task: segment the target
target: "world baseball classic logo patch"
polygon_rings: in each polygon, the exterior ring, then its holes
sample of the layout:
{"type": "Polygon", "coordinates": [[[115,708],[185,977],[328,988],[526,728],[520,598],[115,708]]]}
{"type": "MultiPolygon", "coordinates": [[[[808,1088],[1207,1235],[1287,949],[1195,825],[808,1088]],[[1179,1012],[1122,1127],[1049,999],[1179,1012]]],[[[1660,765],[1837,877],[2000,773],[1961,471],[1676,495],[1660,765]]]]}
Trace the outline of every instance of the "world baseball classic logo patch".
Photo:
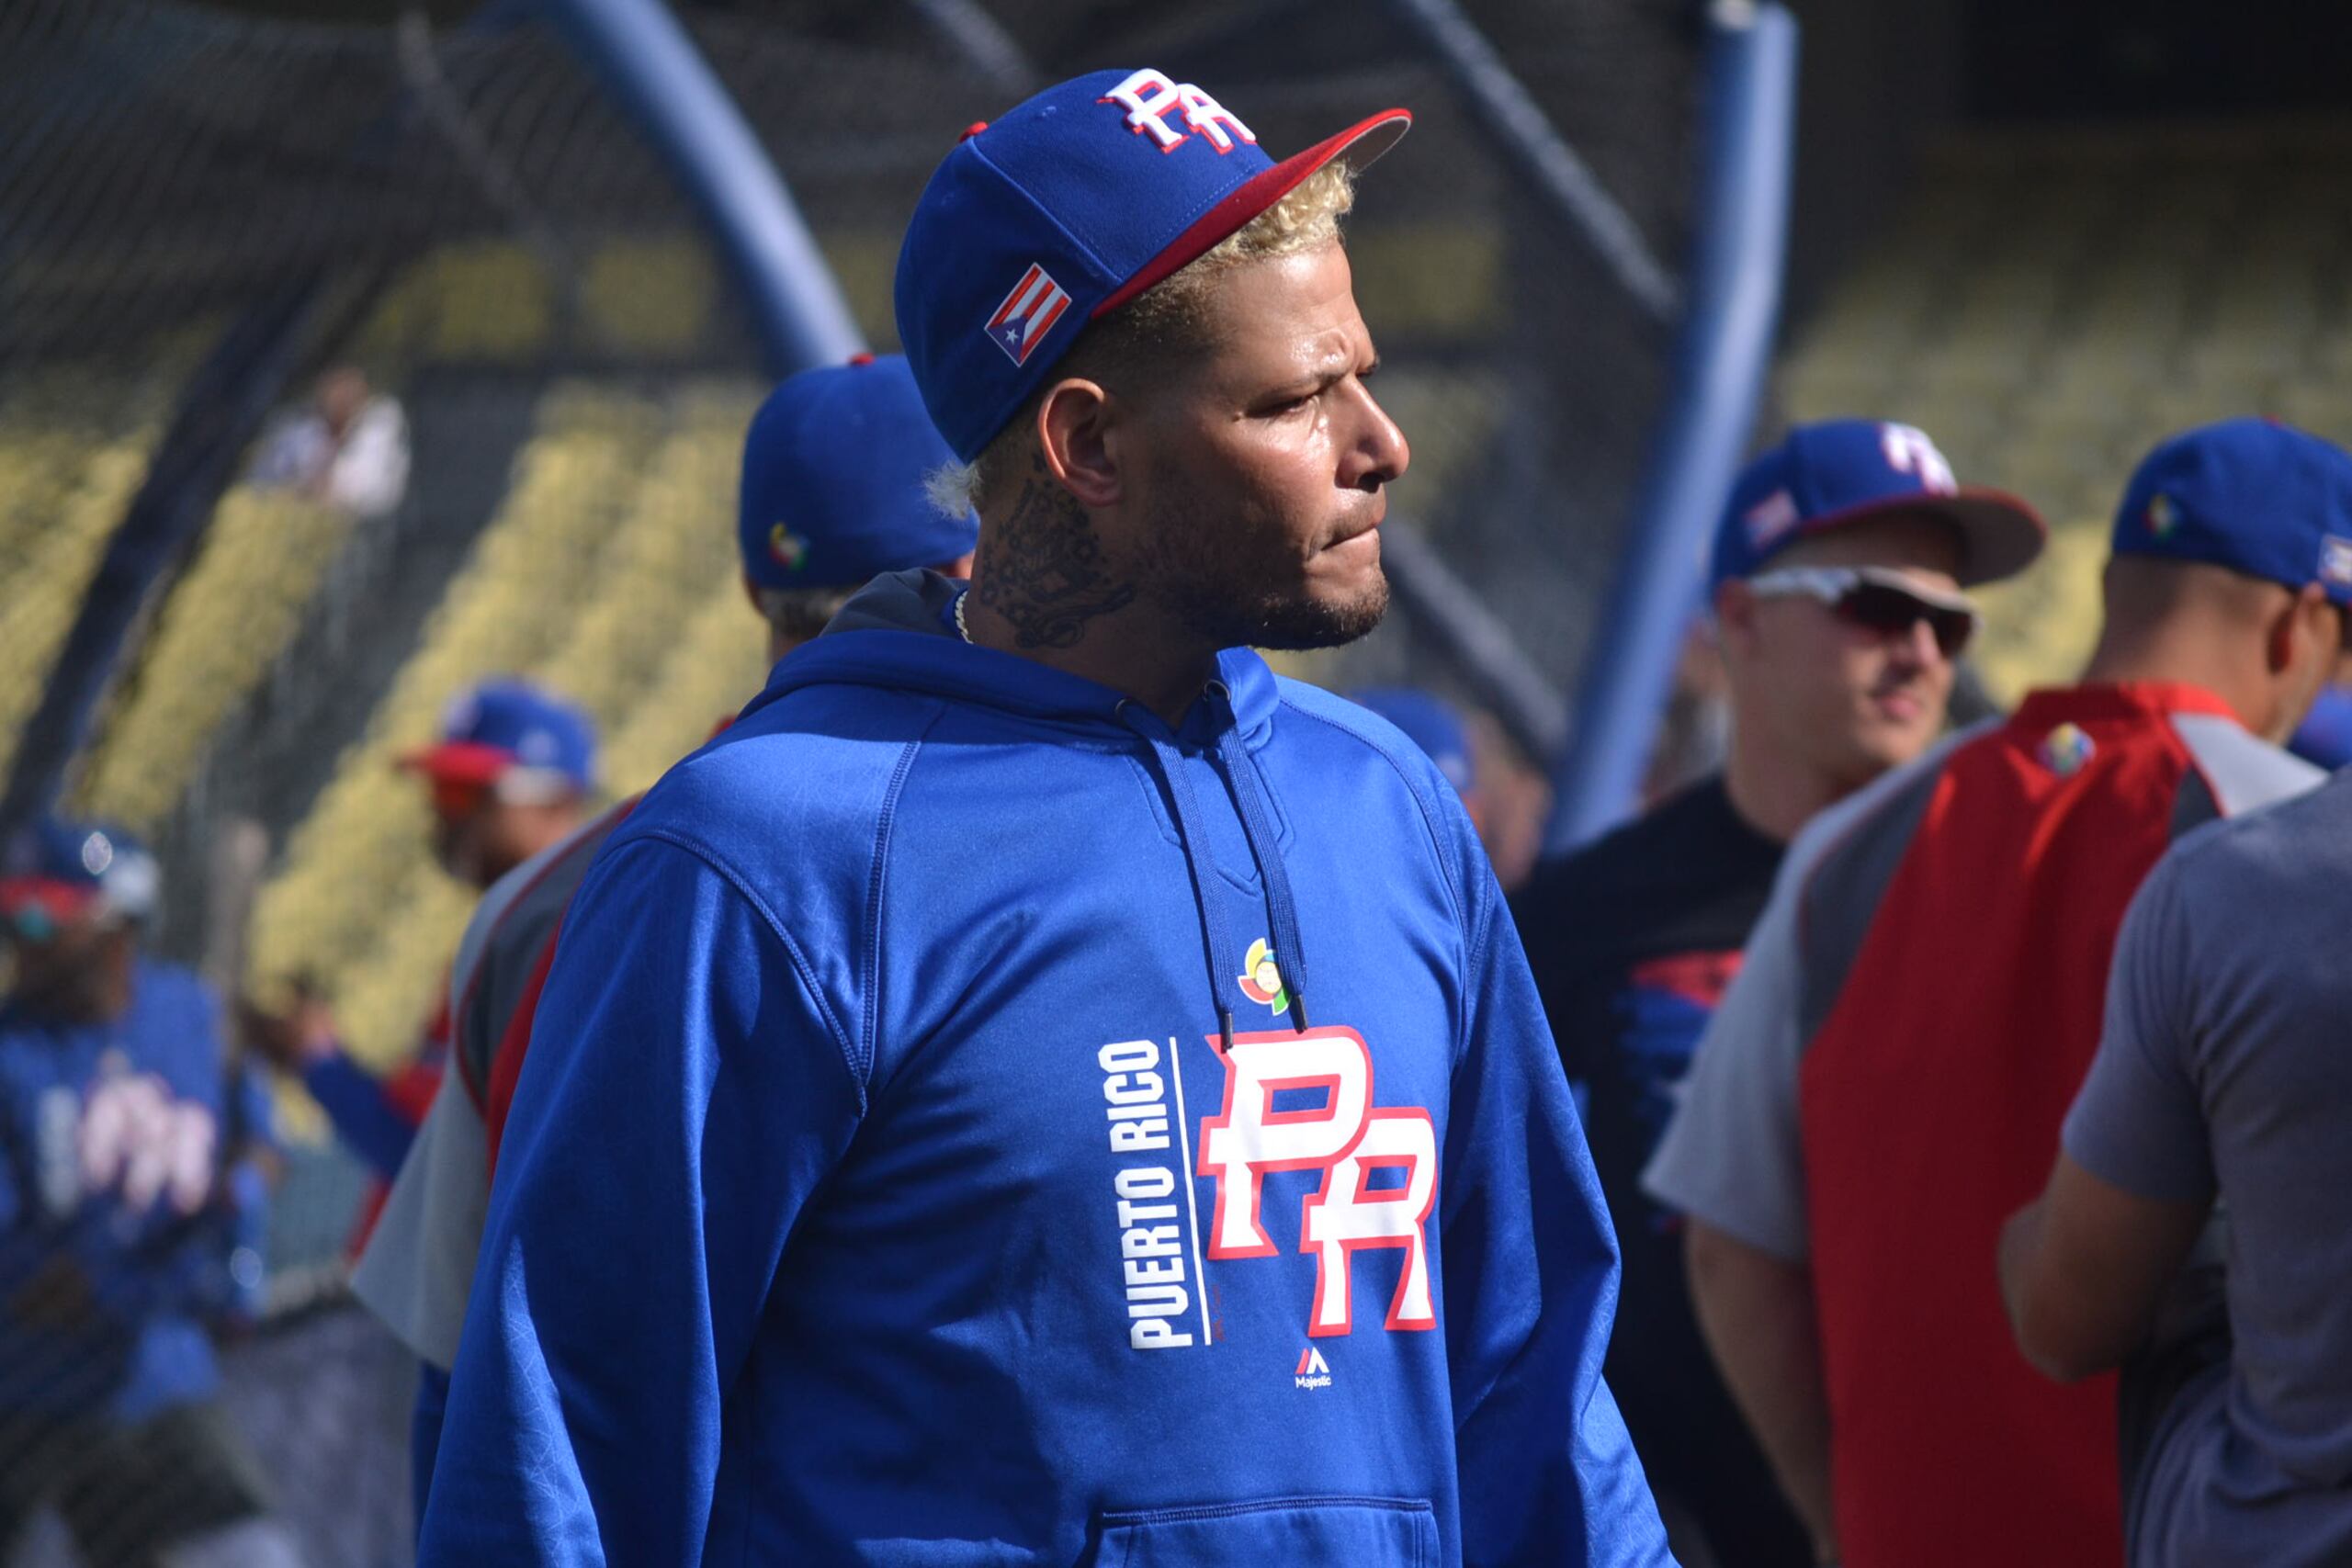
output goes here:
{"type": "Polygon", "coordinates": [[[1038,265],[1034,263],[1001,304],[986,327],[987,333],[1018,367],[1024,364],[1037,344],[1044,340],[1070,303],[1070,296],[1038,265]]]}

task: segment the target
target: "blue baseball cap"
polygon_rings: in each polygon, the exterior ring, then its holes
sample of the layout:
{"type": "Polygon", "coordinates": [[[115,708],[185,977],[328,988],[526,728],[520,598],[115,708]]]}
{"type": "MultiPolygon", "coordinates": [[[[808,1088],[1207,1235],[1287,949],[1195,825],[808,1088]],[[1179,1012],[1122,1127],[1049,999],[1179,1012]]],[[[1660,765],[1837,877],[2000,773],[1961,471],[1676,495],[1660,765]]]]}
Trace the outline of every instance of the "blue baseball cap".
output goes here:
{"type": "Polygon", "coordinates": [[[1375,713],[1397,728],[1430,758],[1458,794],[1467,796],[1476,786],[1475,759],[1466,728],[1459,713],[1442,698],[1416,687],[1369,687],[1351,693],[1351,700],[1375,713]]]}
{"type": "Polygon", "coordinates": [[[593,719],[582,709],[526,681],[500,679],[486,681],[458,694],[444,712],[441,739],[434,746],[402,758],[399,765],[440,782],[496,787],[503,798],[541,803],[594,789],[596,780],[596,738],[593,719]]]}
{"type": "Polygon", "coordinates": [[[1926,433],[1907,424],[1862,419],[1837,419],[1793,426],[1781,443],[1753,459],[1737,478],[1718,529],[1711,568],[1711,586],[1752,575],[1775,555],[1798,541],[1844,526],[1899,513],[1924,513],[1945,520],[1957,531],[1962,547],[1959,581],[1964,587],[1997,581],[2018,573],[2037,558],[2047,539],[2047,525],[2029,503],[2003,491],[1959,485],[1949,463],[1926,433]]]}
{"type": "Polygon", "coordinates": [[[2205,562],[2297,589],[2316,582],[2339,605],[2352,606],[2352,457],[2330,442],[2269,419],[2240,418],[2191,429],[2157,445],[2134,472],[2116,517],[2111,544],[2114,553],[2205,562]]]}
{"type": "Polygon", "coordinates": [[[160,869],[154,858],[134,836],[111,825],[47,818],[15,836],[0,862],[0,917],[16,935],[31,942],[47,942],[65,924],[90,918],[146,919],[154,912],[160,895],[160,869]]]}
{"type": "Polygon", "coordinates": [[[857,586],[883,572],[950,563],[974,551],[979,521],[971,512],[947,516],[926,495],[925,476],[954,459],[926,412],[905,357],[859,355],[846,365],[809,370],[788,378],[770,394],[750,423],[743,455],[739,509],[739,537],[745,576],[758,587],[778,589],[857,586]]]}
{"type": "Polygon", "coordinates": [[[909,225],[897,268],[894,302],[899,333],[932,418],[959,459],[975,458],[1067,353],[1088,322],[1115,310],[1227,239],[1335,158],[1361,170],[1394,144],[1411,124],[1407,110],[1389,108],[1278,163],[1260,148],[1249,127],[1201,88],[1148,69],[1099,71],[1046,89],[997,119],[972,127],[933,175],[909,225]]]}

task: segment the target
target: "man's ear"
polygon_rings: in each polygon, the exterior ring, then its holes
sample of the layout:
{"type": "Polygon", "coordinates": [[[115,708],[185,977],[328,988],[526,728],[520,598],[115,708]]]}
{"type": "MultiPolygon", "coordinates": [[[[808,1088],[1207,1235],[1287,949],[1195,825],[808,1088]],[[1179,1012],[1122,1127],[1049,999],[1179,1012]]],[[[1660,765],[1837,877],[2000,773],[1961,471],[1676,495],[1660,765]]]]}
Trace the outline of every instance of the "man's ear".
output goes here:
{"type": "Polygon", "coordinates": [[[1096,508],[1117,504],[1125,491],[1113,432],[1119,412],[1109,393],[1094,381],[1074,378],[1060,381],[1048,389],[1038,407],[1036,431],[1040,457],[1055,479],[1082,507],[1096,508]]]}
{"type": "Polygon", "coordinates": [[[1714,589],[1713,605],[1721,642],[1724,649],[1736,654],[1745,653],[1753,643],[1757,600],[1745,581],[1735,578],[1726,581],[1714,589]]]}
{"type": "Polygon", "coordinates": [[[2273,618],[2267,631],[2265,649],[2267,667],[2273,675],[2285,673],[2298,660],[2301,643],[2310,643],[2309,656],[2331,666],[2336,644],[2329,637],[2340,626],[2324,588],[2316,583],[2304,584],[2273,618]]]}

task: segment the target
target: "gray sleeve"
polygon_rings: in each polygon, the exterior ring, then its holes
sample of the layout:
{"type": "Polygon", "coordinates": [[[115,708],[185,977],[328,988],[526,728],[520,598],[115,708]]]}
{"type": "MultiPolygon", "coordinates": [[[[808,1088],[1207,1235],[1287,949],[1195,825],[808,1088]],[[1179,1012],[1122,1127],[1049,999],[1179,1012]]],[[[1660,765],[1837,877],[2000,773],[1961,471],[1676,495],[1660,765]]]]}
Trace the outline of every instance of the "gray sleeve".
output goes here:
{"type": "Polygon", "coordinates": [[[413,1352],[444,1371],[452,1369],[485,1221],[489,1183],[486,1128],[458,1071],[445,1072],[440,1089],[397,1178],[351,1280],[354,1292],[413,1352]]]}
{"type": "Polygon", "coordinates": [[[1804,1186],[1797,1100],[1800,961],[1798,906],[1808,860],[1793,850],[1784,863],[1767,908],[1746,948],[1741,966],[1701,1040],[1676,1112],[1643,1178],[1652,1197],[1767,1252],[1794,1262],[1808,1255],[1804,1186]]]}
{"type": "Polygon", "coordinates": [[[2162,860],[2139,890],[2124,919],[2110,973],[2102,1037],[2087,1075],[2063,1127],[2064,1152],[2091,1175],[2145,1198],[2162,1201],[2210,1201],[2216,1186],[2203,1112],[2195,1077],[2194,961],[2181,908],[2182,856],[2177,852],[2162,860]]]}

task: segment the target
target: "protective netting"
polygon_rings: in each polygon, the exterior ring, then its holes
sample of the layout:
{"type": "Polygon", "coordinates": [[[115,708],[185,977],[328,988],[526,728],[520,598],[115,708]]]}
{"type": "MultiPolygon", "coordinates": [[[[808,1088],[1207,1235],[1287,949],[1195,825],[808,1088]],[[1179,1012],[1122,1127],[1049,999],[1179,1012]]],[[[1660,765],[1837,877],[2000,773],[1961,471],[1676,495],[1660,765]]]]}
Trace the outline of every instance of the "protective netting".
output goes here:
{"type": "MultiPolygon", "coordinates": [[[[432,867],[422,794],[390,768],[465,683],[498,672],[542,678],[595,713],[614,792],[644,785],[757,685],[761,634],[734,581],[729,528],[741,426],[764,384],[733,283],[660,160],[556,32],[492,6],[462,27],[330,28],[120,0],[19,0],[0,9],[0,767],[10,765],[112,533],[186,412],[187,393],[264,310],[285,311],[273,361],[236,368],[277,383],[198,542],[153,603],[69,776],[68,806],[123,821],[157,846],[166,874],[154,948],[275,1005],[297,979],[328,996],[353,1056],[389,1070],[413,1052],[472,896],[432,867]],[[340,399],[379,449],[370,460],[312,464],[313,416],[340,399]]],[[[890,346],[889,281],[904,216],[955,134],[1046,79],[1108,64],[1148,64],[1208,85],[1280,152],[1392,102],[1415,108],[1417,130],[1367,181],[1351,238],[1360,298],[1385,355],[1383,394],[1415,446],[1396,504],[1563,686],[1571,677],[1660,396],[1664,335],[1498,156],[1408,33],[1360,0],[1130,8],[1078,0],[1006,0],[991,8],[1017,55],[972,56],[935,4],[842,1],[681,8],[697,41],[777,160],[875,346],[890,346]]],[[[1,1428],[0,1529],[20,1501],[46,1506],[37,1556],[68,1553],[59,1519],[113,1518],[82,1551],[95,1563],[186,1529],[253,1469],[312,1562],[397,1561],[408,1535],[399,1358],[335,1294],[369,1179],[300,1091],[278,1084],[270,1105],[279,1151],[259,1290],[180,1303],[193,1341],[254,1316],[261,1330],[227,1351],[220,1421],[153,1438],[229,1456],[173,1484],[121,1443],[155,1427],[122,1385],[1,1428]]],[[[1683,0],[1471,5],[1470,10],[1659,255],[1679,257],[1691,139],[1697,16],[1683,0]]],[[[1317,677],[1450,682],[1427,640],[1396,618],[1317,677]]],[[[64,1245],[12,1245],[0,1273],[64,1245]]],[[[229,1245],[190,1265],[230,1269],[229,1245]]]]}

